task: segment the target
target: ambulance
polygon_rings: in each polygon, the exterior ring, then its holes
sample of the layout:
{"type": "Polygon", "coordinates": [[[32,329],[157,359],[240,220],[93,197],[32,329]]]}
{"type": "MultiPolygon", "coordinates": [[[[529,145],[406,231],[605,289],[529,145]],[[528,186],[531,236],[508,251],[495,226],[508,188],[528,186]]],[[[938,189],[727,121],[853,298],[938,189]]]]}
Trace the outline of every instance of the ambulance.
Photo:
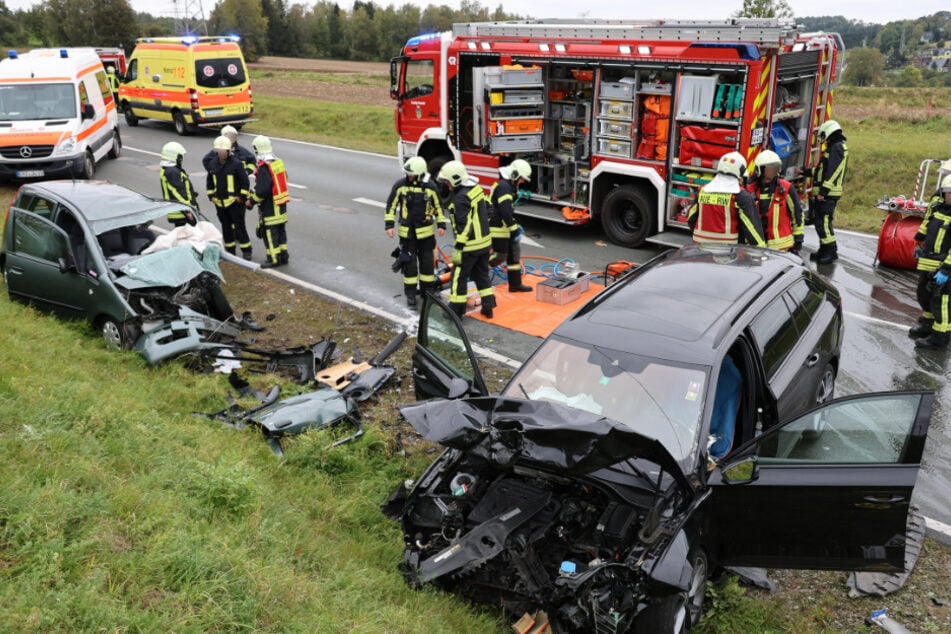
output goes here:
{"type": "Polygon", "coordinates": [[[178,135],[190,134],[195,126],[216,126],[230,124],[239,127],[250,120],[253,114],[252,94],[246,65],[236,36],[188,36],[175,38],[138,38],[119,89],[120,106],[129,125],[135,127],[142,118],[173,122],[178,135]]]}
{"type": "Polygon", "coordinates": [[[93,48],[65,48],[61,49],[36,49],[24,54],[11,50],[0,63],[0,180],[13,180],[55,178],[93,178],[97,162],[107,157],[118,158],[122,146],[118,123],[117,107],[110,90],[104,67],[93,48]]]}

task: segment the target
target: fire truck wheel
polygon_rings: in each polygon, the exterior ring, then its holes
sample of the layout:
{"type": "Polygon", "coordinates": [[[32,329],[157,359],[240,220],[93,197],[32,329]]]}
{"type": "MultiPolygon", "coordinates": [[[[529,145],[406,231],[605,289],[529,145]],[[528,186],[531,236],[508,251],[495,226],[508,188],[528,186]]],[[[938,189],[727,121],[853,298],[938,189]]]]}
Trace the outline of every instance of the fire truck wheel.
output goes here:
{"type": "Polygon", "coordinates": [[[640,247],[656,230],[656,215],[651,201],[641,188],[628,185],[616,188],[606,195],[601,206],[600,215],[604,231],[609,240],[616,244],[629,247],[640,247]]]}

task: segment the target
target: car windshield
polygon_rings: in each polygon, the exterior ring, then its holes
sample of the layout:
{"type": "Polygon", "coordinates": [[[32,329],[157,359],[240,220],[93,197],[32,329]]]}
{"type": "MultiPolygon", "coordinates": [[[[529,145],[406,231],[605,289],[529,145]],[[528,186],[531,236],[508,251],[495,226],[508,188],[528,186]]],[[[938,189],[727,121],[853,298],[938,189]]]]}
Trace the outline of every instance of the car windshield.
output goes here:
{"type": "Polygon", "coordinates": [[[549,401],[567,405],[612,419],[629,427],[639,434],[658,440],[677,461],[684,461],[692,449],[699,430],[708,370],[702,367],[683,365],[551,337],[518,372],[503,391],[504,396],[549,401]]]}
{"type": "Polygon", "coordinates": [[[221,88],[239,86],[246,81],[244,69],[241,59],[237,58],[222,58],[220,59],[204,59],[195,61],[196,73],[196,80],[199,86],[210,88],[221,88]]]}
{"type": "Polygon", "coordinates": [[[66,119],[77,117],[75,86],[68,83],[41,83],[39,84],[19,84],[0,86],[0,121],[19,121],[66,119]]]}

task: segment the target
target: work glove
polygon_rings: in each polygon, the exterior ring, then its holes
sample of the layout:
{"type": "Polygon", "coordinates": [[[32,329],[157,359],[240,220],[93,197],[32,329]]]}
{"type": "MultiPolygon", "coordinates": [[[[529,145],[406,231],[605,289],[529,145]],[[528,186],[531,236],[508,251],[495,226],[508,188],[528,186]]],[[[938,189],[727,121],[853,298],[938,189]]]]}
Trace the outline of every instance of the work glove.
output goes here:
{"type": "Polygon", "coordinates": [[[510,237],[511,240],[516,243],[521,242],[524,231],[520,225],[516,225],[515,229],[511,232],[510,237]]]}
{"type": "Polygon", "coordinates": [[[792,254],[798,256],[800,255],[802,246],[802,242],[795,242],[794,245],[789,251],[792,254]]]}
{"type": "Polygon", "coordinates": [[[915,260],[919,260],[923,253],[923,244],[920,242],[916,242],[915,245],[913,254],[915,260]]]}
{"type": "Polygon", "coordinates": [[[462,248],[455,248],[452,253],[451,257],[451,261],[453,265],[457,267],[462,265],[462,248]]]}
{"type": "Polygon", "coordinates": [[[949,275],[944,272],[939,270],[934,276],[934,281],[937,286],[942,286],[947,283],[949,279],[949,275]]]}

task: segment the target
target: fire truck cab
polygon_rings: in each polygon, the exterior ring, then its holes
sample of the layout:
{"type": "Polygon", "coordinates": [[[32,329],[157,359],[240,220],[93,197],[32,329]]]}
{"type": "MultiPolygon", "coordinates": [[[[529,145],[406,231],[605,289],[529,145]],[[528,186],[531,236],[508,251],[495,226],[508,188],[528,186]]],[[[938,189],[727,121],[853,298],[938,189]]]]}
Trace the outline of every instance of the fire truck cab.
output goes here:
{"type": "Polygon", "coordinates": [[[599,220],[611,242],[636,248],[647,241],[678,245],[686,242],[687,213],[701,186],[712,178],[720,155],[739,150],[751,164],[761,149],[774,149],[784,160],[782,176],[796,184],[805,203],[811,187],[810,176],[819,154],[818,127],[830,116],[832,93],[844,66],[844,47],[837,33],[803,33],[792,21],[779,19],[731,19],[723,21],[530,21],[456,24],[450,32],[413,37],[391,62],[391,97],[397,101],[396,118],[400,159],[418,155],[426,159],[433,175],[445,161],[459,158],[486,189],[500,176],[498,170],[516,158],[528,159],[534,170],[527,197],[515,207],[520,215],[576,225],[599,220]]]}

